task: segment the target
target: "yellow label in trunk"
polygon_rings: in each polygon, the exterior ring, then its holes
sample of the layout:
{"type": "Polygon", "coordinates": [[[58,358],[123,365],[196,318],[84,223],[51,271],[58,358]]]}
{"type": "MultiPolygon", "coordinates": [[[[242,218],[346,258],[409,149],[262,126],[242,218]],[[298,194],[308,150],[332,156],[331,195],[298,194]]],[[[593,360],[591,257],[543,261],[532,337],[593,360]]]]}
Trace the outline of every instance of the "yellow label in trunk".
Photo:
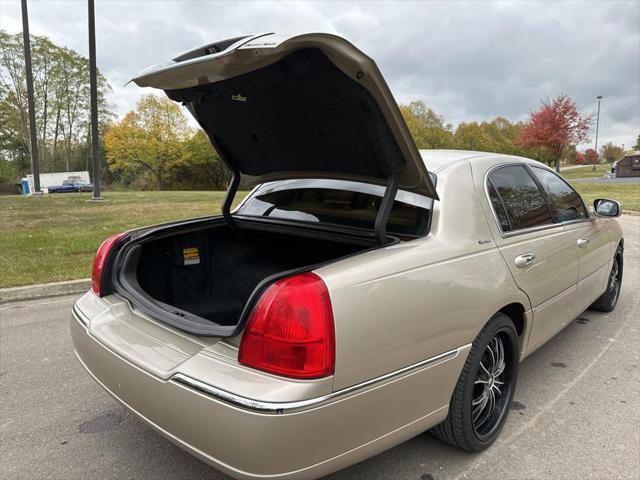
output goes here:
{"type": "Polygon", "coordinates": [[[199,251],[198,247],[183,248],[183,257],[184,265],[195,265],[200,263],[199,251]]]}

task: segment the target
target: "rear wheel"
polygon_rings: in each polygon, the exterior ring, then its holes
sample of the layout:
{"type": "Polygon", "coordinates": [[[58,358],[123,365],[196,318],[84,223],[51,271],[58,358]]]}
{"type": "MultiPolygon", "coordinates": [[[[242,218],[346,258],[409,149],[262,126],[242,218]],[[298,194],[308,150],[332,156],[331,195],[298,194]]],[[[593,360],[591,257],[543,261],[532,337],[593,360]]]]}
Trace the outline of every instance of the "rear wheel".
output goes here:
{"type": "Polygon", "coordinates": [[[467,451],[480,451],[488,447],[498,436],[506,420],[511,402],[515,391],[519,359],[519,343],[516,330],[511,319],[502,313],[498,313],[487,323],[473,343],[452,397],[448,415],[445,421],[431,430],[432,434],[444,441],[467,451]]]}
{"type": "Polygon", "coordinates": [[[589,309],[604,312],[610,312],[615,309],[619,297],[622,279],[623,265],[623,250],[619,246],[614,257],[611,271],[609,276],[606,290],[594,303],[590,305],[589,309]]]}

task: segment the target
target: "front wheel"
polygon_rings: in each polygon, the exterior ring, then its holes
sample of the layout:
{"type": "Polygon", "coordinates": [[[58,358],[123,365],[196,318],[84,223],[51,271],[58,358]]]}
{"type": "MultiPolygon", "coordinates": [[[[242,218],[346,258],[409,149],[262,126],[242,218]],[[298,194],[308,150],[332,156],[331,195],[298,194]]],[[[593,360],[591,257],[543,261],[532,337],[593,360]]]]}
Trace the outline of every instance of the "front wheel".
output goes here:
{"type": "Polygon", "coordinates": [[[451,399],[448,415],[444,422],[430,430],[434,436],[452,445],[468,451],[480,451],[486,449],[498,436],[506,420],[515,391],[519,361],[519,341],[514,325],[510,318],[499,312],[488,322],[474,341],[451,399]]]}

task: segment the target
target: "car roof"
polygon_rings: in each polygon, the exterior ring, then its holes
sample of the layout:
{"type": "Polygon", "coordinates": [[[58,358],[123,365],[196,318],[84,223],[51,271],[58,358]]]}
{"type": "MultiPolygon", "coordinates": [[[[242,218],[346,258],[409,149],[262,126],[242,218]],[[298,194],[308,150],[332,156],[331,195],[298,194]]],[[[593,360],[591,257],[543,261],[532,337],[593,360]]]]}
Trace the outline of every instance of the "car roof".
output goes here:
{"type": "Polygon", "coordinates": [[[484,152],[463,150],[431,149],[424,149],[419,151],[428,170],[435,173],[458,161],[466,160],[470,160],[489,157],[495,159],[496,163],[508,161],[518,161],[536,164],[547,167],[540,162],[527,158],[518,156],[491,152],[484,152]]]}

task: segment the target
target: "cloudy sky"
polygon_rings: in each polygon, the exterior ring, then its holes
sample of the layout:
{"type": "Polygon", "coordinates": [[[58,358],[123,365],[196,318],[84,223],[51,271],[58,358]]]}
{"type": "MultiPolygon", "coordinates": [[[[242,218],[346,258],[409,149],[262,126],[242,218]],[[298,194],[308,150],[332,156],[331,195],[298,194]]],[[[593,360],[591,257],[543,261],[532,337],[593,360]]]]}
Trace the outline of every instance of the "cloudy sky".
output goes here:
{"type": "MultiPolygon", "coordinates": [[[[596,111],[596,95],[603,95],[599,143],[610,141],[631,146],[640,132],[640,1],[494,2],[342,2],[150,1],[97,0],[96,7],[98,65],[115,90],[110,100],[121,115],[132,108],[144,90],[126,82],[144,67],[167,60],[181,52],[206,43],[239,35],[271,31],[282,32],[320,31],[340,34],[354,43],[377,61],[398,101],[423,100],[450,123],[490,119],[500,115],[513,120],[521,120],[546,97],[569,94],[587,114],[596,111]]],[[[87,56],[87,1],[63,1],[29,0],[30,33],[49,36],[55,43],[69,47],[87,56]]],[[[0,28],[13,32],[21,31],[20,2],[16,0],[0,0],[0,28]]]]}

